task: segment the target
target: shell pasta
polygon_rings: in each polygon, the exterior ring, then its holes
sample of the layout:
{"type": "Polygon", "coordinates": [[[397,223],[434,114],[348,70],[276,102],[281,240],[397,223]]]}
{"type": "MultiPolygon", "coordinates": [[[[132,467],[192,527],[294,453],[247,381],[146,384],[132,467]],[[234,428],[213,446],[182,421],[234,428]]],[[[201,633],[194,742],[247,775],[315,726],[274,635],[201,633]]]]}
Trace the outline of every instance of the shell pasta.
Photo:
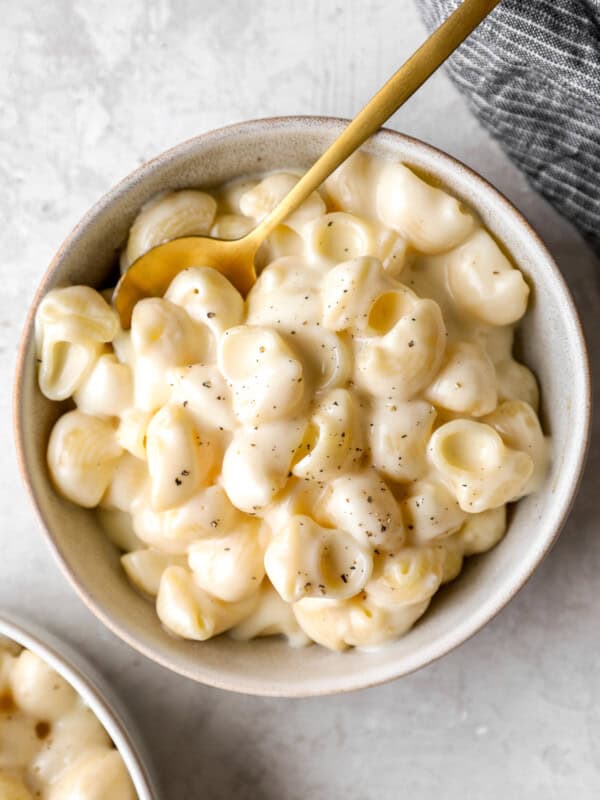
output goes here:
{"type": "Polygon", "coordinates": [[[136,794],[124,762],[100,722],[66,681],[36,654],[0,637],[0,797],[9,800],[119,800],[135,800],[136,794]]]}
{"type": "MultiPolygon", "coordinates": [[[[48,466],[55,487],[68,500],[98,511],[99,520],[122,552],[122,566],[134,586],[154,601],[162,624],[178,636],[202,641],[225,632],[239,640],[280,634],[294,646],[315,642],[333,649],[379,646],[404,634],[421,617],[438,588],[459,575],[465,558],[495,547],[506,531],[506,505],[538,489],[546,475],[550,448],[537,416],[539,393],[535,376],[512,356],[513,328],[528,306],[529,288],[522,274],[469,207],[404,166],[356,153],[271,234],[257,255],[258,279],[245,299],[222,274],[201,264],[178,273],[162,298],[146,298],[135,304],[130,331],[120,330],[117,316],[102,295],[85,286],[51,290],[39,306],[36,324],[40,390],[53,401],[73,397],[74,408],[59,418],[49,439],[48,466]]],[[[121,254],[122,270],[158,242],[200,232],[233,239],[252,229],[296,183],[298,175],[282,172],[236,181],[211,194],[193,189],[160,194],[140,211],[121,254]]]]}

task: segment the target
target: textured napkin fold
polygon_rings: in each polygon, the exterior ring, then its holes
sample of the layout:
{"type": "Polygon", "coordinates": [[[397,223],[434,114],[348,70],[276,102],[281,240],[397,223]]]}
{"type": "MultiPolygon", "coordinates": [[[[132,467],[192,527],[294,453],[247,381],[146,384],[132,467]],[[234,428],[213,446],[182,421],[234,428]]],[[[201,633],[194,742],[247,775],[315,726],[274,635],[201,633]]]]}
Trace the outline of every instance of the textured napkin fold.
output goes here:
{"type": "MultiPolygon", "coordinates": [[[[455,84],[466,96],[473,112],[540,192],[581,231],[596,251],[600,254],[600,0],[504,0],[447,63],[455,84]]],[[[460,5],[460,0],[415,0],[427,27],[432,30],[460,5]]]]}

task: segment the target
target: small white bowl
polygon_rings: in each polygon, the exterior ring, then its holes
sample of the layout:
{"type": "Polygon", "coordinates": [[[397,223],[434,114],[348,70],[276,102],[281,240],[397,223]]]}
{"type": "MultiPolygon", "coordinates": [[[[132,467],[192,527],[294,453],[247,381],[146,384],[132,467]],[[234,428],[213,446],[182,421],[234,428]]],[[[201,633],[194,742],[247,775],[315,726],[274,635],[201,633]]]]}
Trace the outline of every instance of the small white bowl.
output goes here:
{"type": "Polygon", "coordinates": [[[68,645],[29,622],[25,624],[3,613],[0,617],[0,634],[33,652],[44,660],[72,686],[102,724],[122,757],[130,775],[139,800],[158,800],[160,794],[146,758],[142,756],[142,751],[138,734],[122,703],[102,678],[75,652],[68,645]]]}
{"type": "Polygon", "coordinates": [[[204,643],[180,640],[163,630],[153,607],[128,584],[116,552],[90,513],[59,498],[49,482],[45,454],[50,428],[62,409],[42,396],[36,382],[33,323],[38,302],[53,286],[80,283],[98,286],[105,282],[137,211],[150,197],[166,189],[216,186],[237,176],[284,168],[308,168],[343,129],[345,121],[311,117],[262,120],[235,125],[189,140],[140,167],[103,198],[85,216],[59,250],[42,281],[27,320],[16,372],[15,415],[17,449],[23,475],[54,552],[81,598],[108,627],[142,653],[174,671],[198,681],[227,689],[258,695],[307,696],[355,690],[405,675],[446,654],[485,625],[520,589],[549,550],[564,523],[575,494],[585,458],[590,422],[590,383],[585,344],[577,314],[561,274],[542,242],[517,210],[497,190],[460,162],[424,143],[384,129],[366,143],[365,151],[386,159],[401,160],[425,174],[479,212],[481,218],[525,274],[533,290],[530,307],[519,333],[519,356],[535,371],[541,384],[543,424],[552,437],[552,466],[542,490],[516,504],[506,538],[489,554],[468,560],[460,578],[439,592],[427,613],[405,637],[376,652],[332,653],[318,646],[296,651],[279,638],[240,643],[223,636],[204,643]]]}

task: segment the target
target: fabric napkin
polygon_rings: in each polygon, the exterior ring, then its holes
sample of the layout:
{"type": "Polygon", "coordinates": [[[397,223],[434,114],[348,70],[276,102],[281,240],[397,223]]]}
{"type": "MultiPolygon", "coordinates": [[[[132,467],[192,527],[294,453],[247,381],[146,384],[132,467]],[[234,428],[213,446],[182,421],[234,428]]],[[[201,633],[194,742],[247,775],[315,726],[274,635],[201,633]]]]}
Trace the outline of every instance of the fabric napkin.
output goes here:
{"type": "MultiPolygon", "coordinates": [[[[572,221],[596,251],[600,254],[600,0],[501,0],[500,4],[446,64],[454,81],[465,95],[473,112],[540,192],[565,216],[572,221]]],[[[415,0],[428,29],[436,27],[460,5],[460,0],[415,0]]]]}

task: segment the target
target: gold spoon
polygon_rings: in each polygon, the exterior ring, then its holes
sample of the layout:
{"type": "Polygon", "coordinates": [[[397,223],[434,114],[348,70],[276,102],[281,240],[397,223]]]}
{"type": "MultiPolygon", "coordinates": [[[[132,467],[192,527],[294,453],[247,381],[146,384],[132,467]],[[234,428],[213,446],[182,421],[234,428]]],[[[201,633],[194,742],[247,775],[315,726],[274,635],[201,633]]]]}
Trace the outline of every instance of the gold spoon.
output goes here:
{"type": "Polygon", "coordinates": [[[254,259],[259,246],[280,223],[300,205],[339,166],[374,133],[426,80],[453,52],[494,8],[500,0],[464,0],[462,4],[423,44],[364,107],[339,136],[292,189],[252,231],[239,240],[224,240],[201,236],[180,237],[154,247],[134,262],[120,280],[114,292],[113,301],[124,329],[130,328],[132,310],[137,301],[145,297],[162,296],[175,276],[184,269],[194,266],[209,266],[224,274],[245,297],[256,280],[254,259]]]}

